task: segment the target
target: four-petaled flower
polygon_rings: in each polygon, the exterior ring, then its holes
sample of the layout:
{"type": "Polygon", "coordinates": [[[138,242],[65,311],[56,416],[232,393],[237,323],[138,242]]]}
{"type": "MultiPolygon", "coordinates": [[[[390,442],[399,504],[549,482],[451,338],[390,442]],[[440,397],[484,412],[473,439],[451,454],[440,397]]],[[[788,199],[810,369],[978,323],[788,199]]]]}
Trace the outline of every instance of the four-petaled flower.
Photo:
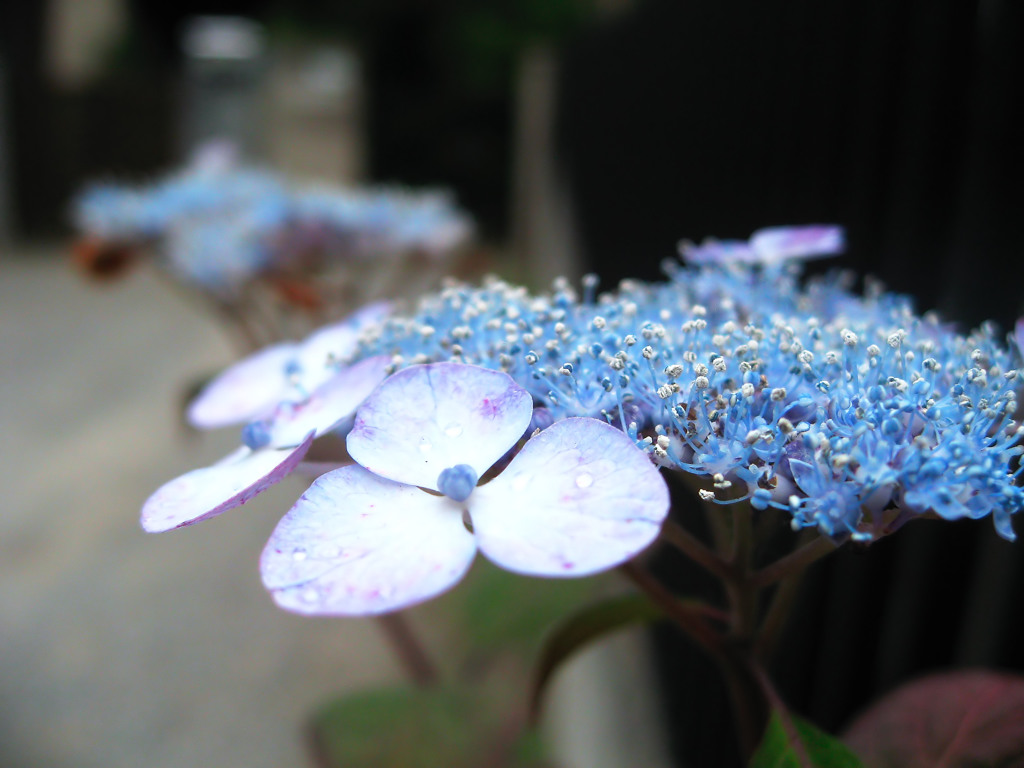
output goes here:
{"type": "Polygon", "coordinates": [[[646,455],[622,432],[593,418],[568,418],[532,435],[501,473],[478,486],[478,481],[518,443],[532,420],[533,398],[504,373],[456,362],[411,366],[389,377],[360,407],[348,439],[348,451],[358,463],[322,475],[278,524],[260,559],[264,583],[281,607],[305,614],[366,615],[390,612],[423,601],[452,587],[468,569],[478,548],[497,565],[518,573],[551,577],[583,576],[619,565],[655,540],[670,503],[665,483],[646,455]]]}

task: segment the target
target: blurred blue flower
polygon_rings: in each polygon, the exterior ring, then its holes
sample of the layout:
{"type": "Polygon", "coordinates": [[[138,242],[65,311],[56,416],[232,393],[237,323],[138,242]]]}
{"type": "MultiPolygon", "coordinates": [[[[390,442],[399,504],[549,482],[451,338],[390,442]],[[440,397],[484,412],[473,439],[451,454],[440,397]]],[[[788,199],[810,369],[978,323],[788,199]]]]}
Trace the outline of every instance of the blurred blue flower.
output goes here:
{"type": "Polygon", "coordinates": [[[322,185],[314,188],[294,188],[269,171],[240,166],[230,152],[219,146],[203,148],[186,168],[150,185],[137,187],[107,183],[90,185],[74,200],[73,215],[78,231],[108,243],[152,244],[170,272],[181,280],[222,297],[235,296],[248,281],[267,271],[319,266],[324,261],[398,258],[412,251],[440,259],[473,237],[473,221],[445,191],[394,188],[356,189],[322,185]]]}

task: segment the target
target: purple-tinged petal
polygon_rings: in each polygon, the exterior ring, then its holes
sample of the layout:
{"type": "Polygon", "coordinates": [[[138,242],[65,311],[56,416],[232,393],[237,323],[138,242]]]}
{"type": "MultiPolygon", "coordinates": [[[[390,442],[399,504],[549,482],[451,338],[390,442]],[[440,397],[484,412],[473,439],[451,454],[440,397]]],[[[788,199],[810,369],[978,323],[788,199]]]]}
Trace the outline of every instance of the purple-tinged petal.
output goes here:
{"type": "Polygon", "coordinates": [[[1024,355],[1024,316],[1016,320],[1014,332],[1014,340],[1020,355],[1024,355]]]}
{"type": "Polygon", "coordinates": [[[666,483],[645,454],[623,433],[594,418],[570,418],[557,422],[529,440],[503,473],[474,492],[468,503],[479,548],[491,561],[511,571],[538,576],[582,576],[610,568],[634,557],[657,537],[670,504],[666,483]]]}
{"type": "Polygon", "coordinates": [[[386,354],[365,359],[338,371],[301,402],[282,402],[267,420],[271,447],[284,447],[295,444],[312,430],[318,436],[333,429],[354,413],[359,406],[385,378],[390,359],[386,354]]]}
{"type": "Polygon", "coordinates": [[[751,263],[756,261],[756,256],[753,250],[746,241],[732,240],[718,240],[709,238],[699,245],[687,240],[680,242],[679,247],[680,254],[687,262],[697,265],[740,263],[751,263]]]}
{"type": "Polygon", "coordinates": [[[758,230],[750,237],[750,245],[761,263],[770,264],[796,258],[806,258],[826,256],[842,252],[845,247],[844,230],[840,227],[832,225],[812,225],[800,227],[775,227],[758,230]]]}
{"type": "Polygon", "coordinates": [[[254,418],[276,405],[286,394],[289,386],[286,369],[296,350],[296,344],[285,342],[264,349],[230,366],[210,382],[189,406],[187,416],[190,423],[200,429],[212,429],[241,423],[254,418]]]}
{"type": "Polygon", "coordinates": [[[462,522],[462,506],[451,500],[381,478],[353,464],[320,477],[281,520],[264,549],[260,564],[263,581],[279,606],[297,613],[323,615],[372,615],[398,610],[431,598],[455,585],[469,568],[476,551],[474,540],[462,522]]]}
{"type": "Polygon", "coordinates": [[[506,374],[472,365],[444,362],[408,367],[388,378],[360,407],[347,441],[351,457],[373,472],[393,480],[436,490],[440,473],[450,467],[466,463],[480,476],[520,439],[532,416],[532,397],[506,374]]]}
{"type": "Polygon", "coordinates": [[[1004,509],[997,508],[993,510],[993,523],[998,534],[1003,538],[1011,542],[1016,540],[1016,535],[1013,526],[1013,522],[1010,513],[1004,509]]]}
{"type": "Polygon", "coordinates": [[[796,484],[803,493],[810,497],[823,495],[827,489],[817,466],[795,458],[790,458],[789,466],[796,484]]]}
{"type": "Polygon", "coordinates": [[[161,532],[206,520],[245,503],[292,472],[308,451],[313,439],[312,433],[296,447],[286,450],[273,450],[251,451],[244,446],[212,466],[193,470],[163,485],[144,504],[141,515],[141,526],[148,532],[161,532]]]}

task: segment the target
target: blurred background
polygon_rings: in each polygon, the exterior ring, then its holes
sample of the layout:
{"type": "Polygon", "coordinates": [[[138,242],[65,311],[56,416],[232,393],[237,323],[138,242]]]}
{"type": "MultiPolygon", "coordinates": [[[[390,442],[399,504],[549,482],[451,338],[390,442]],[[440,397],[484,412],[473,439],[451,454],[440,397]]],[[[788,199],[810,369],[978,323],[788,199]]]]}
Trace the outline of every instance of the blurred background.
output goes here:
{"type": "MultiPolygon", "coordinates": [[[[153,3],[129,0],[44,0],[0,6],[0,371],[5,493],[0,531],[0,766],[297,765],[306,758],[300,735],[303,713],[343,685],[360,687],[397,676],[366,623],[303,622],[274,610],[259,586],[254,560],[276,518],[295,495],[288,487],[240,515],[156,539],[138,533],[137,507],[160,482],[227,453],[235,435],[191,438],[177,424],[183,386],[238,356],[221,327],[143,266],[117,285],[89,286],[68,265],[71,198],[91,179],[148,182],[181,165],[196,146],[211,138],[229,138],[252,160],[296,179],[446,187],[477,222],[477,246],[461,268],[470,275],[492,270],[537,288],[594,270],[608,289],[625,276],[653,279],[681,238],[742,237],[766,225],[835,222],[846,226],[851,247],[838,265],[877,277],[965,328],[992,317],[1006,330],[1022,312],[1022,127],[1024,6],[1013,0],[884,0],[687,2],[683,0],[321,0],[153,3]]],[[[834,730],[876,694],[925,671],[958,664],[1024,668],[1023,644],[1008,620],[1024,595],[1019,547],[1002,544],[984,524],[922,527],[867,552],[847,551],[812,572],[794,630],[776,660],[783,690],[796,709],[834,730]]],[[[715,692],[701,661],[666,630],[656,642],[669,740],[678,760],[704,766],[701,743],[723,738],[725,699],[698,707],[676,694],[702,685],[715,692]]],[[[664,562],[668,577],[695,583],[683,564],[664,562]]],[[[444,628],[416,614],[440,650],[444,628]]]]}

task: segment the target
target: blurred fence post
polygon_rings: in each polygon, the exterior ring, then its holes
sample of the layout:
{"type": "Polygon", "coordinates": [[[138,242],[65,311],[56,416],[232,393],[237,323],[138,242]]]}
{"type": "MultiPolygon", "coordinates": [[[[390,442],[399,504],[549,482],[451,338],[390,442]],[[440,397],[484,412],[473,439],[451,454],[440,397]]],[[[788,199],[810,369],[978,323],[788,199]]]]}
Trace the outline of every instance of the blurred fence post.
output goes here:
{"type": "Polygon", "coordinates": [[[253,20],[230,16],[198,16],[187,21],[181,34],[184,57],[183,92],[180,139],[184,157],[188,156],[198,145],[211,140],[228,140],[237,147],[243,157],[254,158],[263,155],[263,87],[265,79],[266,46],[263,27],[253,20]]]}
{"type": "Polygon", "coordinates": [[[268,79],[267,158],[271,165],[293,178],[326,180],[339,183],[356,184],[364,178],[366,153],[364,133],[362,63],[355,49],[340,42],[330,43],[275,45],[271,53],[268,79]]]}
{"type": "Polygon", "coordinates": [[[535,285],[547,287],[553,278],[563,276],[576,279],[581,271],[569,199],[555,155],[554,130],[558,64],[554,51],[548,45],[526,49],[521,56],[517,73],[512,210],[512,249],[518,261],[528,270],[529,278],[535,285]]]}

